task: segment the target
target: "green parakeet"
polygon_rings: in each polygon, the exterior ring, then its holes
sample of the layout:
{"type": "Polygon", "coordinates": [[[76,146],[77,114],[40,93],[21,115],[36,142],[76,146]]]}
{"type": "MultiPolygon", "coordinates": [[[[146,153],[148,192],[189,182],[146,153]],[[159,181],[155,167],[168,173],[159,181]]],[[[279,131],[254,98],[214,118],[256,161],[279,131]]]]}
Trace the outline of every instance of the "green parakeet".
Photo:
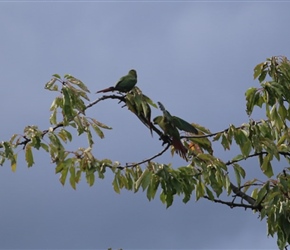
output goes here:
{"type": "Polygon", "coordinates": [[[137,82],[137,74],[136,70],[132,69],[131,69],[126,76],[121,77],[114,87],[113,86],[102,90],[97,91],[96,93],[103,93],[112,91],[127,92],[128,92],[133,89],[137,82]]]}
{"type": "Polygon", "coordinates": [[[177,152],[185,159],[187,160],[186,156],[187,150],[182,143],[180,139],[180,135],[178,129],[181,130],[192,133],[197,134],[198,134],[198,132],[196,128],[191,125],[191,124],[180,118],[175,116],[172,116],[165,108],[162,104],[162,103],[158,102],[159,107],[162,112],[163,110],[163,116],[158,116],[153,119],[154,124],[158,124],[160,128],[164,131],[164,134],[169,136],[172,140],[172,144],[177,152]]]}

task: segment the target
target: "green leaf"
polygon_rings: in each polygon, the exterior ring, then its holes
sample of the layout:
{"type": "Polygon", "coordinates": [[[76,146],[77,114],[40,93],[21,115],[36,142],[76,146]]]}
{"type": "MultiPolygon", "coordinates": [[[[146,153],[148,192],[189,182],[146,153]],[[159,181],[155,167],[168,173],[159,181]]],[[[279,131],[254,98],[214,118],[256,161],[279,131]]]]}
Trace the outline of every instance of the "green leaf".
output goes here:
{"type": "Polygon", "coordinates": [[[87,184],[88,182],[89,186],[93,186],[95,181],[95,177],[94,173],[88,173],[86,176],[87,184]]]}
{"type": "Polygon", "coordinates": [[[273,106],[276,102],[276,93],[274,88],[273,90],[273,87],[270,82],[265,82],[265,83],[261,85],[263,86],[265,91],[264,94],[264,99],[267,103],[268,105],[273,106]]]}
{"type": "Polygon", "coordinates": [[[49,118],[50,124],[55,125],[57,124],[57,109],[55,109],[50,116],[50,120],[49,118]]]}
{"type": "MultiPolygon", "coordinates": [[[[253,187],[251,186],[257,182],[257,179],[252,179],[254,180],[250,180],[244,183],[244,186],[243,184],[244,188],[243,187],[242,192],[246,193],[250,187],[253,187]]],[[[254,198],[253,195],[252,197],[254,198]]]]}
{"type": "Polygon", "coordinates": [[[200,180],[199,180],[196,185],[196,200],[197,202],[200,198],[204,197],[205,193],[205,187],[202,181],[200,180]]]}
{"type": "Polygon", "coordinates": [[[257,194],[257,198],[255,204],[256,205],[262,204],[261,203],[267,194],[269,189],[269,182],[266,182],[263,186],[259,191],[257,194]]]}
{"type": "Polygon", "coordinates": [[[209,199],[213,201],[214,200],[214,196],[210,189],[208,187],[204,187],[206,188],[206,193],[209,198],[209,199]]]}
{"type": "Polygon", "coordinates": [[[143,102],[141,104],[142,106],[141,115],[143,111],[144,116],[147,117],[148,113],[150,109],[150,108],[147,103],[143,102]]]}
{"type": "Polygon", "coordinates": [[[245,174],[246,174],[243,168],[239,165],[235,163],[234,162],[233,166],[237,182],[238,186],[239,187],[240,187],[241,181],[241,177],[244,178],[245,178],[245,174]]]}
{"type": "Polygon", "coordinates": [[[174,196],[173,195],[172,193],[167,193],[166,198],[166,208],[168,208],[172,205],[174,196]]]}
{"type": "Polygon", "coordinates": [[[133,172],[132,169],[127,168],[126,167],[125,172],[124,178],[126,182],[126,187],[124,187],[128,190],[134,190],[133,174],[131,173],[133,172]]]}
{"type": "Polygon", "coordinates": [[[63,87],[62,89],[63,99],[63,114],[65,118],[66,116],[69,121],[73,115],[73,106],[74,106],[72,102],[71,101],[70,95],[69,91],[67,87],[63,87]]]}
{"type": "Polygon", "coordinates": [[[149,104],[153,107],[158,108],[158,107],[148,96],[144,95],[142,95],[143,100],[149,104]]]}
{"type": "Polygon", "coordinates": [[[218,141],[220,138],[222,134],[223,133],[218,133],[214,136],[213,141],[218,141]]]}
{"type": "Polygon", "coordinates": [[[64,167],[61,172],[60,179],[60,181],[62,185],[65,185],[66,178],[68,173],[68,167],[64,167]]]}
{"type": "Polygon", "coordinates": [[[58,163],[55,169],[55,172],[56,174],[62,171],[66,168],[68,169],[72,167],[74,168],[74,162],[73,158],[68,158],[68,159],[61,161],[58,163]]]}
{"type": "Polygon", "coordinates": [[[262,71],[266,65],[265,62],[263,62],[255,66],[254,71],[254,79],[256,79],[262,72],[262,71]]]}
{"type": "Polygon", "coordinates": [[[2,167],[4,163],[6,158],[1,154],[0,155],[0,164],[2,167]]]}
{"type": "Polygon", "coordinates": [[[86,86],[82,81],[72,76],[73,75],[66,74],[64,77],[69,80],[69,82],[73,84],[78,86],[81,89],[86,92],[90,93],[89,89],[86,86]]]}
{"type": "Polygon", "coordinates": [[[99,127],[99,126],[92,122],[89,122],[92,127],[97,135],[102,139],[104,138],[104,134],[100,128],[99,127]]]}
{"type": "Polygon", "coordinates": [[[69,168],[70,174],[70,183],[72,188],[75,189],[76,189],[75,173],[75,167],[71,167],[69,168]]]}
{"type": "Polygon", "coordinates": [[[11,143],[4,141],[3,144],[5,155],[5,157],[9,159],[12,155],[13,157],[13,151],[11,145],[11,143]]]}
{"type": "Polygon", "coordinates": [[[285,120],[287,116],[287,112],[288,114],[287,110],[284,105],[280,105],[278,109],[278,112],[282,120],[285,121],[285,120]]]}
{"type": "Polygon", "coordinates": [[[31,138],[31,146],[37,149],[38,151],[41,146],[41,138],[37,133],[35,136],[34,134],[31,138]]]}
{"type": "Polygon", "coordinates": [[[69,141],[67,140],[72,141],[72,137],[71,133],[66,130],[62,128],[59,132],[58,135],[64,142],[65,142],[69,141]]]}
{"type": "Polygon", "coordinates": [[[282,121],[281,120],[280,116],[279,116],[277,111],[276,106],[273,106],[271,110],[270,111],[270,116],[269,118],[273,121],[274,121],[275,125],[279,131],[280,129],[281,131],[282,126],[284,125],[282,121]]]}
{"type": "Polygon", "coordinates": [[[85,129],[85,125],[83,123],[83,119],[78,115],[74,117],[74,121],[76,125],[78,133],[78,135],[82,135],[80,134],[84,133],[85,129]]]}
{"type": "Polygon", "coordinates": [[[238,129],[234,133],[234,137],[236,142],[239,146],[243,155],[246,157],[250,154],[252,147],[251,141],[248,138],[246,134],[246,131],[238,129]]]}
{"type": "Polygon", "coordinates": [[[114,191],[119,194],[120,194],[119,181],[120,175],[120,171],[118,170],[115,174],[115,175],[114,179],[112,183],[114,191]]]}
{"type": "Polygon", "coordinates": [[[225,187],[227,191],[227,195],[229,196],[231,192],[231,184],[230,179],[228,175],[225,176],[225,182],[226,180],[225,185],[225,187]]]}
{"type": "Polygon", "coordinates": [[[55,110],[59,107],[62,106],[62,98],[60,97],[56,97],[52,103],[50,107],[50,111],[54,111],[55,110]]]}
{"type": "Polygon", "coordinates": [[[56,174],[60,172],[64,169],[65,165],[66,164],[62,161],[58,163],[55,169],[55,172],[56,174]]]}
{"type": "Polygon", "coordinates": [[[271,154],[267,154],[263,159],[263,164],[262,162],[261,168],[264,174],[269,178],[273,176],[274,175],[271,163],[270,161],[272,158],[271,154]]]}
{"type": "MultiPolygon", "coordinates": [[[[134,189],[136,193],[139,189],[139,188],[143,183],[143,179],[147,179],[146,178],[150,173],[150,171],[146,168],[141,175],[137,180],[135,183],[134,188],[134,189]]],[[[150,182],[150,178],[148,183],[148,179],[146,184],[145,186],[147,185],[148,186],[150,182]]],[[[144,186],[143,189],[144,191],[144,186]]]]}
{"type": "Polygon", "coordinates": [[[244,155],[240,154],[238,155],[233,158],[232,158],[231,162],[237,162],[242,160],[245,159],[244,155]]]}
{"type": "Polygon", "coordinates": [[[59,150],[64,150],[63,146],[60,141],[58,137],[52,132],[51,131],[48,136],[52,144],[59,150]]]}
{"type": "Polygon", "coordinates": [[[267,71],[262,71],[259,77],[258,78],[258,79],[260,83],[264,81],[267,75],[267,71]]]}
{"type": "Polygon", "coordinates": [[[166,195],[163,190],[162,190],[160,194],[160,199],[163,204],[167,203],[166,202],[166,195]]]}
{"type": "Polygon", "coordinates": [[[144,177],[141,185],[143,190],[144,191],[149,185],[151,181],[152,177],[152,173],[150,170],[149,173],[144,177]]]}
{"type": "Polygon", "coordinates": [[[257,100],[257,96],[256,98],[258,92],[257,88],[252,87],[248,89],[245,94],[246,96],[246,101],[247,101],[246,106],[246,108],[247,106],[246,111],[249,116],[252,112],[255,104],[257,100]]]}
{"type": "Polygon", "coordinates": [[[78,110],[79,112],[84,113],[86,109],[85,103],[84,102],[80,97],[80,96],[84,98],[89,101],[89,99],[85,93],[75,89],[76,88],[70,87],[71,97],[73,105],[74,103],[74,108],[78,110]]]}
{"type": "Polygon", "coordinates": [[[93,141],[91,132],[88,128],[86,132],[88,141],[90,147],[91,149],[94,143],[94,141],[93,141]]]}
{"type": "Polygon", "coordinates": [[[146,195],[149,201],[155,197],[158,187],[160,183],[159,179],[157,179],[157,176],[153,175],[152,176],[151,181],[147,189],[147,193],[146,195]]]}
{"type": "Polygon", "coordinates": [[[203,161],[214,161],[216,158],[213,156],[209,154],[205,154],[201,153],[199,155],[198,153],[197,159],[203,161]]]}
{"type": "Polygon", "coordinates": [[[257,188],[253,189],[253,190],[251,194],[251,196],[253,199],[257,199],[259,189],[257,188]]]}
{"type": "Polygon", "coordinates": [[[53,74],[52,76],[56,78],[61,79],[60,75],[58,74],[53,74]]]}
{"type": "Polygon", "coordinates": [[[251,154],[252,148],[252,144],[250,140],[248,140],[243,144],[241,146],[241,150],[242,154],[246,157],[249,156],[250,152],[251,154]]]}
{"type": "Polygon", "coordinates": [[[31,167],[34,163],[33,155],[32,152],[31,145],[29,144],[27,144],[25,148],[25,157],[28,167],[31,167]]]}
{"type": "MultiPolygon", "coordinates": [[[[10,145],[12,145],[15,139],[18,138],[19,138],[19,134],[13,134],[10,139],[9,141],[10,145]]],[[[1,142],[0,144],[0,149],[1,147],[1,142]]]]}
{"type": "Polygon", "coordinates": [[[230,150],[230,142],[227,137],[225,133],[223,133],[222,138],[222,139],[221,143],[225,150],[227,149],[230,150]]]}
{"type": "Polygon", "coordinates": [[[80,180],[81,178],[81,175],[82,171],[80,170],[79,170],[76,172],[75,181],[77,184],[80,180]]]}
{"type": "MultiPolygon", "coordinates": [[[[271,157],[274,155],[278,161],[279,159],[280,161],[280,155],[277,147],[273,140],[267,138],[263,138],[262,140],[261,138],[261,142],[266,149],[269,154],[270,156],[271,154],[271,157]]],[[[270,160],[272,160],[271,158],[270,160]]]]}
{"type": "Polygon", "coordinates": [[[49,152],[49,146],[47,144],[43,143],[40,144],[43,149],[47,152],[49,152]]]}
{"type": "Polygon", "coordinates": [[[238,164],[234,163],[234,165],[233,163],[234,167],[238,168],[238,170],[240,174],[243,179],[245,178],[246,174],[245,170],[238,164]]]}

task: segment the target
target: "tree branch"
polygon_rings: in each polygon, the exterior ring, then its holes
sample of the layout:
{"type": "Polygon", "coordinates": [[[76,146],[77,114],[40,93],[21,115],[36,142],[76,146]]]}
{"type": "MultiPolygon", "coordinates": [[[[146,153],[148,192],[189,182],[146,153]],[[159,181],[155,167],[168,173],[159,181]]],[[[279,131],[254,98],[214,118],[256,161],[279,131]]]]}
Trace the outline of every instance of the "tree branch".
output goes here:
{"type": "Polygon", "coordinates": [[[225,201],[218,199],[213,199],[213,200],[208,197],[209,196],[204,196],[204,198],[209,199],[207,200],[214,201],[216,203],[224,204],[230,207],[231,208],[238,207],[242,207],[246,209],[248,208],[249,209],[255,210],[258,208],[254,207],[256,206],[250,205],[239,203],[237,203],[225,201]]]}
{"type": "MultiPolygon", "coordinates": [[[[227,128],[218,132],[213,133],[204,135],[200,135],[184,136],[179,137],[182,138],[186,138],[184,139],[189,138],[187,139],[194,138],[207,138],[212,137],[218,135],[216,134],[224,133],[229,132],[227,131],[231,128],[227,128]]],[[[238,127],[235,128],[238,129],[242,129],[246,126],[242,125],[238,127]]],[[[256,124],[259,124],[263,122],[261,121],[252,121],[256,124]]]]}
{"type": "Polygon", "coordinates": [[[224,164],[226,165],[231,165],[231,164],[239,162],[247,159],[253,157],[261,155],[268,154],[268,152],[263,152],[265,151],[251,154],[244,158],[237,160],[231,160],[233,161],[229,160],[229,161],[224,164]]]}
{"type": "Polygon", "coordinates": [[[122,167],[124,166],[121,166],[117,167],[117,168],[122,170],[126,168],[134,167],[138,165],[140,165],[144,163],[149,162],[154,159],[160,156],[165,152],[167,151],[170,146],[169,142],[166,147],[160,152],[153,156],[149,158],[144,160],[137,163],[131,164],[126,163],[126,166],[122,167]]]}
{"type": "Polygon", "coordinates": [[[253,208],[253,209],[257,209],[257,210],[261,211],[263,207],[262,208],[261,204],[255,205],[256,200],[254,199],[250,196],[241,191],[241,190],[232,183],[230,183],[230,184],[232,190],[235,194],[237,196],[248,202],[253,208]]]}

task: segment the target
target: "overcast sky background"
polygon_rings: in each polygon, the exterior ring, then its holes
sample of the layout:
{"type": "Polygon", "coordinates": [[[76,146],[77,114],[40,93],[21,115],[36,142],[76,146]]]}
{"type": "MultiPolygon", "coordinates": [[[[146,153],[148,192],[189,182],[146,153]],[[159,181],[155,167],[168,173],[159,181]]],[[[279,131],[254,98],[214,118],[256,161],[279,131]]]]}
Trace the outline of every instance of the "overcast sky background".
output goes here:
{"type": "MultiPolygon", "coordinates": [[[[139,88],[156,102],[160,100],[171,113],[209,128],[213,132],[226,128],[230,123],[238,125],[249,120],[245,112],[245,91],[252,86],[257,86],[257,81],[253,81],[253,67],[273,55],[289,55],[290,35],[289,31],[290,15],[290,3],[268,2],[162,2],[84,2],[34,2],[30,1],[6,2],[0,1],[0,47],[1,117],[2,123],[0,133],[1,140],[7,140],[15,133],[22,133],[26,125],[37,125],[43,130],[49,127],[49,107],[56,94],[45,90],[44,85],[54,73],[62,74],[69,73],[83,81],[93,93],[89,96],[92,101],[101,96],[93,94],[98,90],[112,85],[131,68],[137,69],[139,88]]],[[[195,202],[195,197],[185,205],[180,198],[176,198],[173,206],[168,209],[160,202],[158,196],[150,203],[143,192],[135,193],[124,191],[118,196],[111,187],[112,176],[99,180],[90,188],[83,177],[75,192],[68,184],[62,187],[48,156],[41,152],[35,152],[35,165],[28,170],[23,159],[24,153],[19,149],[19,162],[17,172],[12,174],[8,163],[0,168],[0,248],[91,249],[123,248],[130,249],[276,249],[276,239],[266,237],[266,223],[259,220],[257,214],[237,208],[233,209],[206,201],[195,202]]],[[[116,160],[123,163],[142,160],[160,151],[162,146],[156,135],[151,139],[149,131],[132,114],[112,100],[107,100],[89,110],[87,114],[115,128],[107,132],[104,141],[97,138],[94,151],[96,157],[116,160]]],[[[173,162],[176,167],[184,165],[184,161],[177,156],[173,158],[168,152],[157,160],[166,163],[173,162]]],[[[215,154],[225,160],[234,155],[216,147],[215,154]]],[[[251,174],[258,173],[256,161],[244,165],[251,174]]],[[[70,147],[86,146],[86,140],[77,140],[70,147]]],[[[263,114],[257,111],[253,119],[263,118],[263,114]]],[[[160,114],[159,110],[154,110],[154,116],[160,114]]]]}

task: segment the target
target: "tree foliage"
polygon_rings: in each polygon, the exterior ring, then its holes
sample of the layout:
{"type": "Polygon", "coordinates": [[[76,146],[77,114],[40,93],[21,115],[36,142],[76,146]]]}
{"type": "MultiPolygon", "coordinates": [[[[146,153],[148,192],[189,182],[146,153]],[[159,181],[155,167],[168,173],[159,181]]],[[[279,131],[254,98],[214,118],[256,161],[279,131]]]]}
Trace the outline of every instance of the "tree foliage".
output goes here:
{"type": "Polygon", "coordinates": [[[18,148],[22,148],[25,152],[25,159],[29,168],[35,164],[33,156],[36,150],[43,150],[48,153],[55,167],[55,173],[60,175],[60,181],[63,185],[68,181],[74,190],[84,175],[89,186],[94,185],[96,178],[103,179],[108,171],[114,174],[112,185],[115,192],[120,193],[121,189],[125,189],[137,192],[141,190],[145,192],[149,201],[159,194],[160,201],[168,207],[172,205],[176,195],[182,196],[185,203],[194,196],[196,200],[204,198],[214,202],[226,205],[232,208],[239,207],[250,209],[259,214],[261,220],[267,219],[268,234],[272,236],[277,235],[277,244],[282,250],[290,241],[290,167],[281,167],[278,162],[289,164],[290,156],[290,135],[288,127],[288,122],[290,118],[290,61],[285,57],[272,57],[256,66],[254,70],[254,79],[258,79],[259,87],[252,87],[246,91],[246,111],[250,119],[238,127],[231,125],[225,130],[213,133],[206,128],[198,124],[191,124],[198,130],[198,134],[185,133],[180,136],[187,151],[187,165],[178,167],[157,162],[158,157],[168,150],[175,154],[175,150],[172,144],[172,138],[165,134],[151,122],[151,109],[158,106],[136,86],[128,94],[112,93],[103,96],[90,103],[87,95],[90,91],[82,81],[70,75],[66,75],[62,78],[57,74],[45,85],[46,89],[57,94],[50,107],[50,121],[51,127],[43,131],[36,126],[27,126],[21,134],[14,134],[9,141],[1,141],[0,146],[0,165],[9,160],[12,171],[16,171],[18,148]],[[112,128],[99,121],[86,115],[86,109],[97,106],[100,102],[115,99],[124,107],[127,107],[150,131],[162,140],[164,147],[162,151],[143,161],[123,165],[108,159],[98,159],[91,153],[97,137],[104,139],[105,131],[112,128]],[[66,150],[66,144],[74,139],[70,130],[76,130],[79,136],[86,136],[88,144],[86,148],[80,148],[73,150],[66,150]],[[213,144],[221,144],[224,149],[228,151],[238,147],[239,153],[231,159],[224,161],[214,154],[213,144]],[[255,164],[261,171],[260,178],[247,179],[244,164],[248,158],[258,159],[255,164]],[[250,117],[257,106],[266,112],[264,119],[254,120],[250,117]],[[232,197],[225,201],[220,197],[232,197]]]}

